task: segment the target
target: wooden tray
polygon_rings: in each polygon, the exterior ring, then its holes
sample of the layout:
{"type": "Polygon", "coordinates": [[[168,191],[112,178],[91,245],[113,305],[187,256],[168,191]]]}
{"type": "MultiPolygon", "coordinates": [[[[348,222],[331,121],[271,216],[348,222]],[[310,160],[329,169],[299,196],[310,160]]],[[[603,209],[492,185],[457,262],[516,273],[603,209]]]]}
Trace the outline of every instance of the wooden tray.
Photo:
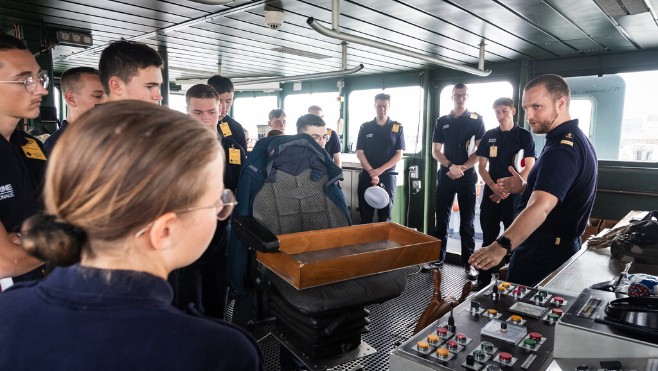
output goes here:
{"type": "Polygon", "coordinates": [[[436,260],[439,256],[441,244],[438,239],[391,222],[386,222],[279,235],[280,247],[279,252],[269,253],[257,252],[257,259],[271,270],[298,289],[302,289],[374,274],[436,260]]]}

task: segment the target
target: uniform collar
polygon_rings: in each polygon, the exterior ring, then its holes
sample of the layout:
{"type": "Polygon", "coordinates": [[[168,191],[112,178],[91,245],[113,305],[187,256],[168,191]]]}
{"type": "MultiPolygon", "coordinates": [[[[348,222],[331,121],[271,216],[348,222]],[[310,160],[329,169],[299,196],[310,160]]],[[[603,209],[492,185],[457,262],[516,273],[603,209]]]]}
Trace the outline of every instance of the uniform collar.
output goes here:
{"type": "Polygon", "coordinates": [[[94,303],[105,304],[110,303],[119,304],[126,301],[147,301],[161,302],[168,305],[172,302],[173,294],[171,286],[162,278],[143,272],[124,270],[106,270],[74,265],[66,268],[56,268],[42,283],[43,287],[53,297],[68,301],[72,304],[90,305],[94,303]]]}
{"type": "Polygon", "coordinates": [[[557,138],[561,138],[564,134],[572,132],[578,127],[578,119],[573,119],[563,123],[546,134],[546,140],[552,140],[557,138]]]}

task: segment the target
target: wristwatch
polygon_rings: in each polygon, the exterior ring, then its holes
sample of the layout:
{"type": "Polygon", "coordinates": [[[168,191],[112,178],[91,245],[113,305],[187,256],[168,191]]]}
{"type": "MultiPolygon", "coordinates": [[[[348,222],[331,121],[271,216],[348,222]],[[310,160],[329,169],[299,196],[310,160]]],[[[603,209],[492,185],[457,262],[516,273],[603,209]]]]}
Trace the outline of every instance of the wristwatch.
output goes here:
{"type": "Polygon", "coordinates": [[[497,244],[506,250],[508,255],[511,254],[511,250],[512,246],[511,244],[511,240],[503,235],[502,235],[496,239],[497,244]]]}

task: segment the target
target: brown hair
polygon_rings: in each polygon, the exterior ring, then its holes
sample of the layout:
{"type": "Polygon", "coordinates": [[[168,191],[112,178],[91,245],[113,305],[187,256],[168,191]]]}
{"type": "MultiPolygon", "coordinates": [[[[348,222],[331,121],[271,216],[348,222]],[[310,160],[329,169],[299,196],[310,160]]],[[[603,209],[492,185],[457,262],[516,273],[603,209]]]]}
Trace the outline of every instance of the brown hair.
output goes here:
{"type": "Polygon", "coordinates": [[[82,250],[94,253],[84,239],[112,242],[128,236],[168,211],[190,207],[206,192],[204,179],[206,166],[222,153],[215,133],[187,115],[149,103],[134,101],[122,101],[103,104],[87,112],[62,136],[49,161],[44,192],[46,215],[37,215],[28,220],[23,228],[25,247],[36,256],[57,265],[68,265],[79,261],[82,250]]]}
{"type": "Polygon", "coordinates": [[[554,74],[547,74],[536,77],[526,84],[524,91],[526,91],[536,86],[543,85],[551,96],[554,103],[563,96],[567,98],[567,107],[570,102],[570,90],[568,85],[565,79],[561,76],[554,74]]]}

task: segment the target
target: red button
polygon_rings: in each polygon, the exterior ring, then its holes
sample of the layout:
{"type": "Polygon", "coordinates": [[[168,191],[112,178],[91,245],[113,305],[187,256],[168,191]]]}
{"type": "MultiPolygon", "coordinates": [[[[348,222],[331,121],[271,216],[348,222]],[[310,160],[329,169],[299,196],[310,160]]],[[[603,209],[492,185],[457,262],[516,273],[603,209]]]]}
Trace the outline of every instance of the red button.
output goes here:
{"type": "Polygon", "coordinates": [[[564,302],[564,298],[557,296],[556,296],[553,298],[554,302],[562,303],[564,302]]]}
{"type": "Polygon", "coordinates": [[[448,333],[448,329],[447,329],[443,327],[438,327],[437,329],[437,333],[440,335],[447,335],[448,333]]]}
{"type": "Polygon", "coordinates": [[[558,308],[555,308],[551,310],[552,313],[557,315],[560,316],[563,314],[563,310],[558,308]]]}
{"type": "Polygon", "coordinates": [[[448,343],[448,347],[451,349],[456,349],[458,348],[458,344],[453,340],[450,340],[448,343]]]}
{"type": "Polygon", "coordinates": [[[541,340],[542,336],[540,333],[536,332],[530,332],[529,334],[529,338],[534,340],[539,341],[541,340]]]}
{"type": "Polygon", "coordinates": [[[514,289],[512,292],[513,295],[515,296],[519,296],[521,293],[522,292],[518,289],[514,289]]]}
{"type": "Polygon", "coordinates": [[[521,292],[525,292],[526,291],[526,287],[522,285],[518,286],[518,288],[521,292]]]}
{"type": "Polygon", "coordinates": [[[510,353],[504,352],[500,352],[499,355],[500,362],[509,363],[512,361],[512,356],[510,353]]]}

